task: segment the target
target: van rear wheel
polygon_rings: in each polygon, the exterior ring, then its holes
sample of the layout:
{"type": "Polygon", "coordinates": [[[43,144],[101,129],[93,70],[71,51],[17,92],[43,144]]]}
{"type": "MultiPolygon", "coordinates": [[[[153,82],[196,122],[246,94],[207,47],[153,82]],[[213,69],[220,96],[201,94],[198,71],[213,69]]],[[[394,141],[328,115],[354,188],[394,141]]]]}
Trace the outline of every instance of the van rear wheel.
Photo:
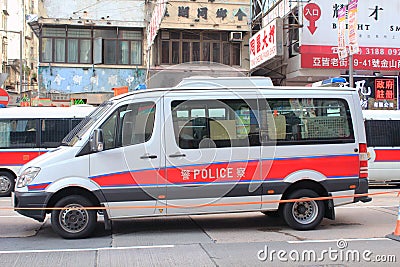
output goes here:
{"type": "Polygon", "coordinates": [[[86,209],[86,207],[90,207],[94,205],[86,198],[82,196],[76,195],[71,195],[63,198],[56,203],[55,207],[61,208],[52,211],[51,216],[51,224],[54,231],[62,237],[68,239],[72,239],[83,238],[88,236],[93,233],[96,227],[97,221],[97,211],[95,210],[86,209]]]}
{"type": "Polygon", "coordinates": [[[14,188],[15,182],[13,175],[8,172],[2,171],[0,171],[0,197],[6,196],[10,196],[14,188]]]}
{"type": "MultiPolygon", "coordinates": [[[[309,200],[308,201],[290,202],[284,204],[282,211],[282,215],[286,223],[292,228],[296,230],[310,230],[316,228],[321,222],[323,218],[325,211],[324,212],[325,207],[323,201],[309,200]]],[[[289,194],[288,199],[315,198],[319,196],[315,191],[307,189],[299,189],[289,194]]]]}

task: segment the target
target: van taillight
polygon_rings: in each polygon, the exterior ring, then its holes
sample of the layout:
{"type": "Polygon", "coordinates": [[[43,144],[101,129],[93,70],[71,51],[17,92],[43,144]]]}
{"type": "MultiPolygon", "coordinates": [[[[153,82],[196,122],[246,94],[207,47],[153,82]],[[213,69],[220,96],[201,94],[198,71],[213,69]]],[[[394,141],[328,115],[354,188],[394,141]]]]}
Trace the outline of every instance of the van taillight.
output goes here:
{"type": "Polygon", "coordinates": [[[359,145],[359,157],[360,165],[359,178],[368,178],[368,159],[367,148],[367,144],[361,143],[359,145]]]}

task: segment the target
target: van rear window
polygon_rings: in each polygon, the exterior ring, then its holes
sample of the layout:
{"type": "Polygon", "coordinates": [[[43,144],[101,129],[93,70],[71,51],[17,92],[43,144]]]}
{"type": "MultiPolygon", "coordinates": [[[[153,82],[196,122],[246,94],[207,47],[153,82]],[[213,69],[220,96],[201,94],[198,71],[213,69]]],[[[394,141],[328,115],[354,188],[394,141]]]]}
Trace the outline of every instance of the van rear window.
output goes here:
{"type": "Polygon", "coordinates": [[[347,101],[345,99],[291,98],[283,99],[268,99],[259,102],[260,108],[260,118],[262,143],[267,144],[276,142],[277,145],[302,144],[335,143],[347,143],[355,141],[351,115],[347,101]]]}
{"type": "Polygon", "coordinates": [[[391,147],[400,146],[400,120],[366,120],[365,125],[367,141],[368,146],[373,147],[391,147]]]}

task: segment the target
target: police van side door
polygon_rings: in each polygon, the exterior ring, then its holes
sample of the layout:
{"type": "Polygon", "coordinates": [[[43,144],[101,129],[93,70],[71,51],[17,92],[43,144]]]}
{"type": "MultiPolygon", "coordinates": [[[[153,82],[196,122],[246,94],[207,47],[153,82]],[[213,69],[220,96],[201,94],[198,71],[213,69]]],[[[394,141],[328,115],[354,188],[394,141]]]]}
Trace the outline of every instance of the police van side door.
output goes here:
{"type": "Polygon", "coordinates": [[[191,92],[187,95],[171,92],[166,95],[164,104],[165,120],[164,139],[166,164],[167,214],[181,214],[252,210],[258,210],[261,205],[261,186],[251,186],[255,184],[259,185],[259,167],[260,151],[257,120],[254,113],[257,109],[256,93],[246,92],[244,97],[238,92],[232,93],[225,91],[218,94],[212,92],[208,94],[191,92]]]}
{"type": "Polygon", "coordinates": [[[104,138],[104,150],[90,155],[90,178],[100,186],[105,198],[110,218],[119,218],[162,214],[162,210],[156,212],[157,198],[165,188],[158,188],[158,182],[161,161],[160,152],[160,126],[158,122],[161,118],[161,101],[156,101],[152,99],[137,99],[122,104],[100,125],[104,138]]]}

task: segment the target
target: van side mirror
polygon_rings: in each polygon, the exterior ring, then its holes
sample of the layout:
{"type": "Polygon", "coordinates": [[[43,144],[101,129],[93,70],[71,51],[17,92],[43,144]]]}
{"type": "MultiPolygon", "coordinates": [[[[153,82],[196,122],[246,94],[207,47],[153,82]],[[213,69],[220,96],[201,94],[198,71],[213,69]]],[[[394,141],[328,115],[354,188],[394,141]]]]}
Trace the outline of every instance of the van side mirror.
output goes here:
{"type": "Polygon", "coordinates": [[[103,133],[102,129],[95,129],[92,136],[90,143],[91,151],[94,152],[99,152],[103,150],[104,146],[104,142],[103,133]]]}

